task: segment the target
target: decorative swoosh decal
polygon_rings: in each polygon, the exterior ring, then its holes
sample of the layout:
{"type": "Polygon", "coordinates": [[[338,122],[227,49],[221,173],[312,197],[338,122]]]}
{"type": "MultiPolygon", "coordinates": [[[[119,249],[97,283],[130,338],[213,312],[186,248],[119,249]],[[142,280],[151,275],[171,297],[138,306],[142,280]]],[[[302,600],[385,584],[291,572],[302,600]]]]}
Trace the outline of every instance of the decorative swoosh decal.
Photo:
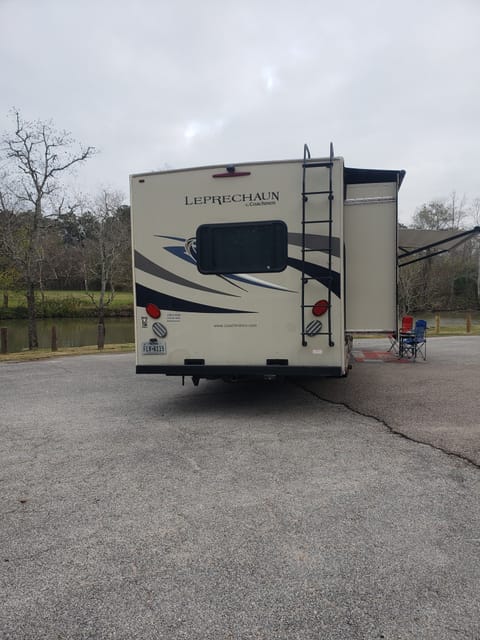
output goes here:
{"type": "Polygon", "coordinates": [[[296,292],[279,285],[274,285],[265,281],[260,279],[253,276],[248,276],[244,274],[227,274],[225,277],[229,279],[234,280],[248,284],[250,284],[261,287],[277,290],[293,293],[296,292]]]}
{"type": "MultiPolygon", "coordinates": [[[[328,236],[315,234],[305,234],[305,246],[310,249],[323,252],[328,254],[329,250],[329,240],[328,236]]],[[[288,242],[292,245],[302,247],[302,234],[300,233],[288,232],[288,242]]],[[[340,257],[340,242],[338,237],[332,237],[331,244],[332,255],[336,257],[340,257]]]]}
{"type": "Polygon", "coordinates": [[[188,300],[179,298],[158,292],[139,284],[135,284],[136,298],[136,302],[137,306],[145,307],[150,303],[157,305],[160,309],[184,312],[209,313],[258,313],[254,311],[247,311],[235,309],[229,309],[218,307],[192,302],[188,300]]]}
{"type": "MultiPolygon", "coordinates": [[[[315,279],[326,287],[330,283],[332,293],[341,298],[341,279],[339,273],[322,266],[309,262],[303,262],[298,259],[287,257],[287,265],[315,279]]],[[[239,297],[238,295],[227,293],[197,284],[162,268],[137,252],[135,252],[135,266],[146,272],[171,282],[199,290],[234,297],[239,297]]],[[[155,235],[159,237],[182,242],[182,246],[169,246],[163,248],[177,257],[196,266],[196,247],[194,238],[187,239],[171,236],[155,235]]],[[[246,291],[233,281],[291,293],[294,291],[258,278],[244,274],[218,274],[219,277],[233,286],[246,291]]],[[[328,253],[329,237],[312,234],[305,234],[306,245],[310,249],[328,253]]],[[[289,243],[298,246],[302,246],[302,233],[288,233],[289,243]]],[[[332,238],[332,253],[335,257],[340,255],[340,246],[338,238],[332,238]]],[[[226,310],[222,312],[236,312],[226,310]]]]}
{"type": "Polygon", "coordinates": [[[325,286],[328,286],[328,281],[331,277],[331,290],[336,296],[341,297],[340,274],[334,271],[330,272],[327,268],[308,262],[302,263],[302,261],[294,258],[287,258],[287,264],[291,267],[302,272],[315,279],[325,286]]]}
{"type": "MultiPolygon", "coordinates": [[[[164,247],[165,250],[173,254],[177,257],[190,263],[196,266],[196,252],[194,246],[195,239],[190,240],[185,242],[185,246],[178,246],[164,247]]],[[[218,274],[216,275],[230,285],[242,291],[246,291],[247,290],[230,281],[230,276],[226,276],[218,274]]],[[[233,294],[229,294],[225,293],[225,295],[235,295],[233,294]]]]}
{"type": "MultiPolygon", "coordinates": [[[[244,274],[216,274],[230,284],[239,288],[244,291],[246,290],[230,281],[232,280],[248,284],[252,284],[256,286],[288,292],[292,292],[292,291],[280,285],[274,284],[265,280],[244,274]]],[[[196,265],[196,252],[195,239],[191,238],[187,240],[183,240],[184,244],[183,246],[172,246],[164,247],[165,250],[190,263],[196,265]]],[[[173,239],[169,236],[156,236],[159,237],[164,237],[168,239],[173,239]]],[[[224,294],[227,295],[234,295],[232,294],[224,294]]]]}
{"type": "MultiPolygon", "coordinates": [[[[146,273],[180,285],[206,292],[235,297],[239,297],[239,296],[203,286],[181,277],[159,266],[138,252],[136,250],[134,254],[135,267],[146,273]]],[[[190,259],[193,264],[196,263],[185,255],[185,259],[190,259]]]]}
{"type": "Polygon", "coordinates": [[[181,242],[185,242],[185,238],[184,238],[173,236],[164,235],[154,234],[154,237],[164,238],[181,242]]]}

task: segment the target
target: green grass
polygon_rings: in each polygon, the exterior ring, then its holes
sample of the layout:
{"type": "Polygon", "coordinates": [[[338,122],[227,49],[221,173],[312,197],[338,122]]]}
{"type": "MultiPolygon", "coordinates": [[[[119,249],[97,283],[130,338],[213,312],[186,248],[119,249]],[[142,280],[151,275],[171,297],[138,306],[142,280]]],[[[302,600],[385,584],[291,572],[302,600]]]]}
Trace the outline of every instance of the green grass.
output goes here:
{"type": "Polygon", "coordinates": [[[90,355],[110,353],[126,353],[134,351],[134,345],[128,343],[124,344],[109,344],[105,345],[104,349],[100,350],[95,346],[60,348],[56,351],[52,351],[49,349],[44,349],[28,350],[20,352],[5,354],[0,354],[0,364],[6,362],[22,362],[39,360],[51,358],[80,355],[90,355]]]}
{"type": "MultiPolygon", "coordinates": [[[[48,290],[44,292],[45,300],[61,300],[73,298],[87,305],[92,305],[91,301],[84,291],[78,290],[48,290]]],[[[132,292],[117,292],[111,305],[121,306],[125,306],[129,304],[133,304],[133,296],[132,292]]],[[[8,293],[10,307],[21,306],[25,306],[26,304],[25,292],[12,291],[8,293]]],[[[36,297],[38,302],[40,303],[42,298],[40,293],[37,292],[36,297]]],[[[98,298],[99,292],[94,292],[96,297],[98,298]]]]}
{"type": "MultiPolygon", "coordinates": [[[[37,317],[81,317],[96,316],[96,307],[84,291],[64,290],[60,291],[54,290],[49,290],[44,292],[43,300],[40,293],[36,292],[37,308],[37,317]]],[[[0,306],[0,319],[27,318],[27,304],[24,292],[18,291],[8,292],[8,307],[0,306]]],[[[106,308],[106,316],[128,316],[133,314],[133,292],[118,292],[111,303],[106,308]]],[[[95,299],[98,300],[99,293],[94,291],[95,299]]]]}

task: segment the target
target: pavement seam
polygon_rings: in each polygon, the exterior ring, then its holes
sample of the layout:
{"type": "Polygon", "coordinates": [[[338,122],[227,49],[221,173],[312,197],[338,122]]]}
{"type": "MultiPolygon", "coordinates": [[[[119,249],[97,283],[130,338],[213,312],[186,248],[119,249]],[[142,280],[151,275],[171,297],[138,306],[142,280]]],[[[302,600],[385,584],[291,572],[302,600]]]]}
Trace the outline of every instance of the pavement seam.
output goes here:
{"type": "Polygon", "coordinates": [[[413,443],[427,446],[433,449],[439,451],[448,456],[462,461],[470,466],[472,466],[476,469],[480,469],[480,465],[472,459],[462,454],[453,452],[433,444],[429,442],[414,438],[396,429],[387,423],[386,420],[378,416],[372,414],[366,413],[352,407],[344,402],[336,401],[323,397],[314,391],[297,382],[296,381],[296,386],[311,394],[316,398],[333,405],[341,406],[358,415],[367,418],[375,420],[381,424],[393,435],[395,435],[413,443]]]}

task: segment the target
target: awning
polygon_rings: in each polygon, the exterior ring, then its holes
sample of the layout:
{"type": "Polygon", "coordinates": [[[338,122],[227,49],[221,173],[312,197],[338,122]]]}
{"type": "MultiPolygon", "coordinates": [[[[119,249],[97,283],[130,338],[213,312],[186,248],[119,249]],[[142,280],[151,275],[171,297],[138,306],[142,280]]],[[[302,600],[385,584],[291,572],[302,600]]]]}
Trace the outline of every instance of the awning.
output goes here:
{"type": "Polygon", "coordinates": [[[480,233],[480,227],[476,225],[473,229],[464,231],[452,230],[424,230],[399,228],[398,233],[398,251],[397,255],[398,265],[400,267],[435,256],[448,252],[480,233]]]}

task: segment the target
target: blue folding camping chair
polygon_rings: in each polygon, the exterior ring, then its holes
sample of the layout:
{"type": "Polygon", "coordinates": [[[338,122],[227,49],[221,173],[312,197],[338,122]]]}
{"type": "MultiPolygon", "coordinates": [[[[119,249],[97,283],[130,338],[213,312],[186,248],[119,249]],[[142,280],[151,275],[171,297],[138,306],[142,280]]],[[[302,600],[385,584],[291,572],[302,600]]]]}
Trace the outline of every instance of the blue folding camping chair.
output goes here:
{"type": "Polygon", "coordinates": [[[405,337],[402,342],[402,357],[416,360],[417,356],[419,356],[426,360],[426,336],[427,324],[425,320],[416,320],[414,330],[411,335],[405,337]]]}

